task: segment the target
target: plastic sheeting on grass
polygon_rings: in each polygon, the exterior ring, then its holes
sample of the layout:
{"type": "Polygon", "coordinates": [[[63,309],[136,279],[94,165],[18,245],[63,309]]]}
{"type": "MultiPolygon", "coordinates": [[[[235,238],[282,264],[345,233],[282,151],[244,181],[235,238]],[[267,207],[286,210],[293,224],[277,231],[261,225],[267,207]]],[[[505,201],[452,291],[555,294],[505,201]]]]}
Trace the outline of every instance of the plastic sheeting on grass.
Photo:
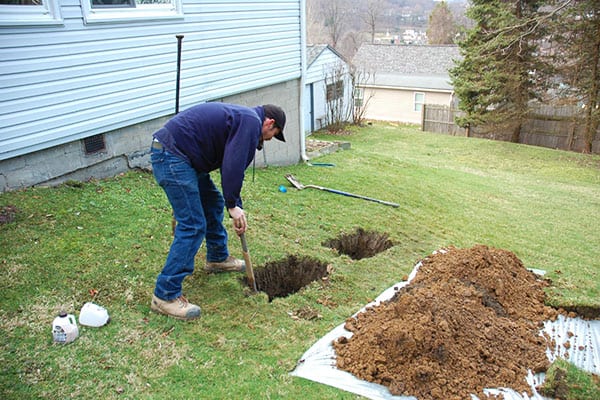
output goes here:
{"type": "MultiPolygon", "coordinates": [[[[305,352],[291,375],[307,379],[334,387],[375,400],[415,400],[414,396],[395,396],[390,393],[387,387],[359,379],[353,375],[336,367],[335,354],[332,342],[342,336],[349,338],[353,335],[343,327],[346,323],[342,323],[324,336],[305,352]]],[[[594,374],[600,374],[600,320],[588,321],[578,318],[567,318],[561,315],[556,321],[546,321],[540,334],[545,332],[555,344],[554,348],[548,348],[546,352],[549,360],[553,361],[558,357],[566,359],[581,369],[594,374]],[[568,341],[570,346],[564,346],[568,341]]],[[[532,389],[533,395],[520,394],[513,390],[504,388],[500,389],[484,389],[485,393],[491,395],[503,395],[505,400],[550,400],[538,394],[535,388],[544,382],[545,373],[535,374],[530,372],[526,378],[532,389]]],[[[398,283],[389,288],[379,295],[376,299],[359,310],[355,315],[384,301],[391,299],[400,288],[409,284],[416,274],[421,264],[420,261],[414,268],[407,281],[398,283]]],[[[543,275],[543,271],[531,270],[539,275],[543,275]]],[[[479,399],[474,394],[471,399],[479,399]]]]}

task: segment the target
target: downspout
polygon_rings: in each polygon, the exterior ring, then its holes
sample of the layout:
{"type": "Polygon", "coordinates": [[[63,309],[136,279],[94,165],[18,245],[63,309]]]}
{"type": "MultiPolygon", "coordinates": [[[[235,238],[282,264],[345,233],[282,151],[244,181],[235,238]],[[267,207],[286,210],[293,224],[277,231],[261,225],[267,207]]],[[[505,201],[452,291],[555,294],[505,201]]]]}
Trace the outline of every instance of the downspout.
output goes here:
{"type": "Polygon", "coordinates": [[[299,104],[299,116],[300,138],[300,148],[302,161],[306,162],[310,161],[306,153],[306,145],[304,113],[305,97],[305,78],[307,66],[306,67],[307,60],[306,47],[306,0],[300,0],[300,27],[301,33],[300,37],[301,53],[301,71],[299,97],[300,95],[299,104]]]}

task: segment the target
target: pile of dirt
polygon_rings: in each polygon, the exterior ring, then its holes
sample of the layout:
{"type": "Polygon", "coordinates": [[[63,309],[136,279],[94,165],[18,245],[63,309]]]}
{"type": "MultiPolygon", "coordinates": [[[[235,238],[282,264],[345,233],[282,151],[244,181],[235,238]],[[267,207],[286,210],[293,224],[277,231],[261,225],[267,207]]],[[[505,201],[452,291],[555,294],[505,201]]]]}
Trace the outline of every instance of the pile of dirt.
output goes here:
{"type": "Polygon", "coordinates": [[[450,248],[424,259],[414,279],[407,285],[398,290],[393,298],[348,319],[344,327],[354,334],[351,338],[340,337],[333,343],[338,368],[348,371],[358,378],[386,386],[393,395],[416,396],[419,400],[434,399],[468,399],[472,393],[484,399],[483,388],[510,388],[520,393],[532,394],[526,378],[529,369],[535,373],[544,371],[550,366],[545,351],[549,340],[539,334],[544,321],[557,319],[558,311],[544,304],[546,282],[527,270],[519,259],[511,252],[480,245],[469,249],[450,248]]]}

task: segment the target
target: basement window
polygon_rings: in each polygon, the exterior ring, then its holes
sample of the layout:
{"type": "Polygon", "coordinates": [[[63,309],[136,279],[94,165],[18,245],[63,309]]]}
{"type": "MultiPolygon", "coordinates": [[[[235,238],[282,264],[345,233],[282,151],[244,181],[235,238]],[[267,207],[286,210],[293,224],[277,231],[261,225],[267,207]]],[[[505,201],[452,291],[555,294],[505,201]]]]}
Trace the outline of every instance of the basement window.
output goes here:
{"type": "Polygon", "coordinates": [[[104,135],[100,134],[101,135],[96,135],[85,138],[84,141],[85,155],[89,155],[97,153],[106,149],[105,141],[104,139],[104,135]]]}

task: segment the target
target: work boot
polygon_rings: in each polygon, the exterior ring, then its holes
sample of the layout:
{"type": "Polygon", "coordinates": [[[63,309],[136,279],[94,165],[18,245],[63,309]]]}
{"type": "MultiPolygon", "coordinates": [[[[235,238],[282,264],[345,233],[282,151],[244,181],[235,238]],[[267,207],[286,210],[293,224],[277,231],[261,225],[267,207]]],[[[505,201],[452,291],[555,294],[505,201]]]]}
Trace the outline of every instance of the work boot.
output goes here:
{"type": "Polygon", "coordinates": [[[221,262],[207,262],[207,263],[204,269],[207,273],[236,272],[244,272],[246,267],[244,261],[235,258],[230,255],[227,259],[221,262]]]}
{"type": "Polygon", "coordinates": [[[201,311],[199,306],[189,303],[187,299],[182,295],[174,300],[167,301],[159,298],[153,295],[151,305],[151,310],[158,313],[163,314],[182,320],[191,320],[200,317],[201,311]]]}

